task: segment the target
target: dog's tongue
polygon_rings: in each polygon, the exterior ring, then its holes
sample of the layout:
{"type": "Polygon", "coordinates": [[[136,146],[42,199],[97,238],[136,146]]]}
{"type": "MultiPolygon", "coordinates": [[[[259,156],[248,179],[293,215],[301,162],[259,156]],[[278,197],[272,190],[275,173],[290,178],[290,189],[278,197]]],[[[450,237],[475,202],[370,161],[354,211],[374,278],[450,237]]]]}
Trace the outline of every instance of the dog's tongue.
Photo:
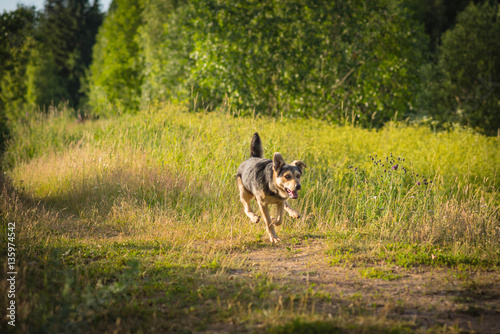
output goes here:
{"type": "Polygon", "coordinates": [[[286,189],[289,195],[292,199],[296,199],[298,198],[298,194],[297,191],[292,191],[288,189],[286,189]]]}

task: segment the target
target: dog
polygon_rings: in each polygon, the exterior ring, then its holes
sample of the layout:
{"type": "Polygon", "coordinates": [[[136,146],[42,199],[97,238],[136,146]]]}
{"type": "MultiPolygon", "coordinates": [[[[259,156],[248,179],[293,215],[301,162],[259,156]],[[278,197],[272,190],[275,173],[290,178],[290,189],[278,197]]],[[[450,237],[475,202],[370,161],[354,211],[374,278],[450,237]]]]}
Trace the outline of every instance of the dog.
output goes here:
{"type": "Polygon", "coordinates": [[[295,160],[290,164],[286,164],[282,155],[278,152],[274,153],[272,160],[263,158],[263,146],[259,135],[256,131],[252,138],[250,150],[250,158],[242,163],[238,168],[237,173],[237,183],[240,194],[240,199],[243,204],[245,213],[253,223],[258,223],[260,219],[252,210],[250,206],[250,201],[255,197],[266,226],[266,230],[269,235],[270,240],[273,244],[280,241],[273,226],[278,226],[282,224],[283,220],[284,210],[286,210],[291,217],[296,218],[300,217],[299,213],[290,207],[287,202],[287,198],[298,199],[298,192],[301,188],[300,180],[305,168],[307,167],[305,163],[299,160],[295,160]],[[276,218],[270,217],[268,206],[271,204],[277,204],[276,218]]]}

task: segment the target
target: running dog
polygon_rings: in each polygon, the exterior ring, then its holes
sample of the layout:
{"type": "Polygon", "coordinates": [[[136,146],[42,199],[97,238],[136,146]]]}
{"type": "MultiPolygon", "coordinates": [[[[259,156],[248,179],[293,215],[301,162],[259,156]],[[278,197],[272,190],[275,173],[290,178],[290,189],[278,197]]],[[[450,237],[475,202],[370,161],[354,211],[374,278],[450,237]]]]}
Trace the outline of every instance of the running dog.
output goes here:
{"type": "Polygon", "coordinates": [[[239,167],[237,173],[237,182],[240,193],[240,199],[243,204],[245,213],[253,223],[258,223],[260,219],[252,210],[250,206],[250,201],[255,197],[261,213],[266,225],[266,230],[272,243],[276,243],[280,241],[273,226],[278,226],[282,224],[285,209],[293,218],[300,218],[299,213],[291,208],[287,202],[287,198],[298,199],[298,192],[301,188],[300,180],[305,168],[307,167],[305,163],[299,160],[295,160],[290,164],[286,164],[282,155],[278,152],[274,153],[272,160],[263,158],[263,149],[261,140],[257,132],[252,137],[250,152],[251,150],[250,158],[242,163],[239,167]],[[268,206],[270,204],[277,204],[276,218],[270,217],[268,206]]]}

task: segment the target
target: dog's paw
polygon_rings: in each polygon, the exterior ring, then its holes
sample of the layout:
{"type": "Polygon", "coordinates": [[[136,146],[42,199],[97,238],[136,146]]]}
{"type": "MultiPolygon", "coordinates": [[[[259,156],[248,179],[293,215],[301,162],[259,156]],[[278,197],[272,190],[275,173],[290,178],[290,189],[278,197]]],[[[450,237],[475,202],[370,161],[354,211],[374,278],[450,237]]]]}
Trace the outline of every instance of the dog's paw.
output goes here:
{"type": "Polygon", "coordinates": [[[290,216],[293,218],[297,219],[301,217],[299,213],[295,211],[291,212],[290,211],[290,216]]]}
{"type": "Polygon", "coordinates": [[[270,236],[270,239],[271,243],[276,244],[277,244],[281,241],[279,237],[276,237],[270,236]]]}
{"type": "Polygon", "coordinates": [[[251,216],[251,221],[254,223],[258,223],[260,221],[260,217],[256,215],[255,214],[252,218],[251,216]]]}

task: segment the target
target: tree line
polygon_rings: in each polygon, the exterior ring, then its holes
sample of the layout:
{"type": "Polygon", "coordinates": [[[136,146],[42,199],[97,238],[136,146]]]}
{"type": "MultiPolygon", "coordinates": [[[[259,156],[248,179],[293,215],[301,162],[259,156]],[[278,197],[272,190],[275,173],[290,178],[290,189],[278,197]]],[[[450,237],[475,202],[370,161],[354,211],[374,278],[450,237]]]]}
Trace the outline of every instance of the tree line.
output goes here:
{"type": "Polygon", "coordinates": [[[21,121],[33,112],[45,112],[52,106],[64,103],[76,111],[85,105],[87,94],[85,90],[89,66],[92,61],[92,50],[98,30],[103,20],[104,16],[100,9],[98,0],[91,3],[87,0],[46,0],[43,10],[38,11],[33,7],[19,5],[15,11],[8,12],[4,11],[0,16],[0,143],[2,146],[8,133],[9,124],[21,121]]]}
{"type": "Polygon", "coordinates": [[[347,118],[367,127],[378,127],[394,119],[429,120],[444,128],[456,124],[468,126],[489,135],[495,135],[500,127],[500,11],[498,1],[440,0],[347,0],[334,2],[325,0],[241,0],[114,0],[105,16],[100,10],[98,0],[48,0],[40,13],[26,6],[1,14],[0,116],[2,124],[21,119],[32,110],[47,110],[47,106],[65,103],[78,113],[105,116],[134,112],[158,100],[188,101],[197,108],[214,109],[223,105],[242,114],[260,114],[283,117],[315,117],[338,123],[345,122],[347,118]]]}

